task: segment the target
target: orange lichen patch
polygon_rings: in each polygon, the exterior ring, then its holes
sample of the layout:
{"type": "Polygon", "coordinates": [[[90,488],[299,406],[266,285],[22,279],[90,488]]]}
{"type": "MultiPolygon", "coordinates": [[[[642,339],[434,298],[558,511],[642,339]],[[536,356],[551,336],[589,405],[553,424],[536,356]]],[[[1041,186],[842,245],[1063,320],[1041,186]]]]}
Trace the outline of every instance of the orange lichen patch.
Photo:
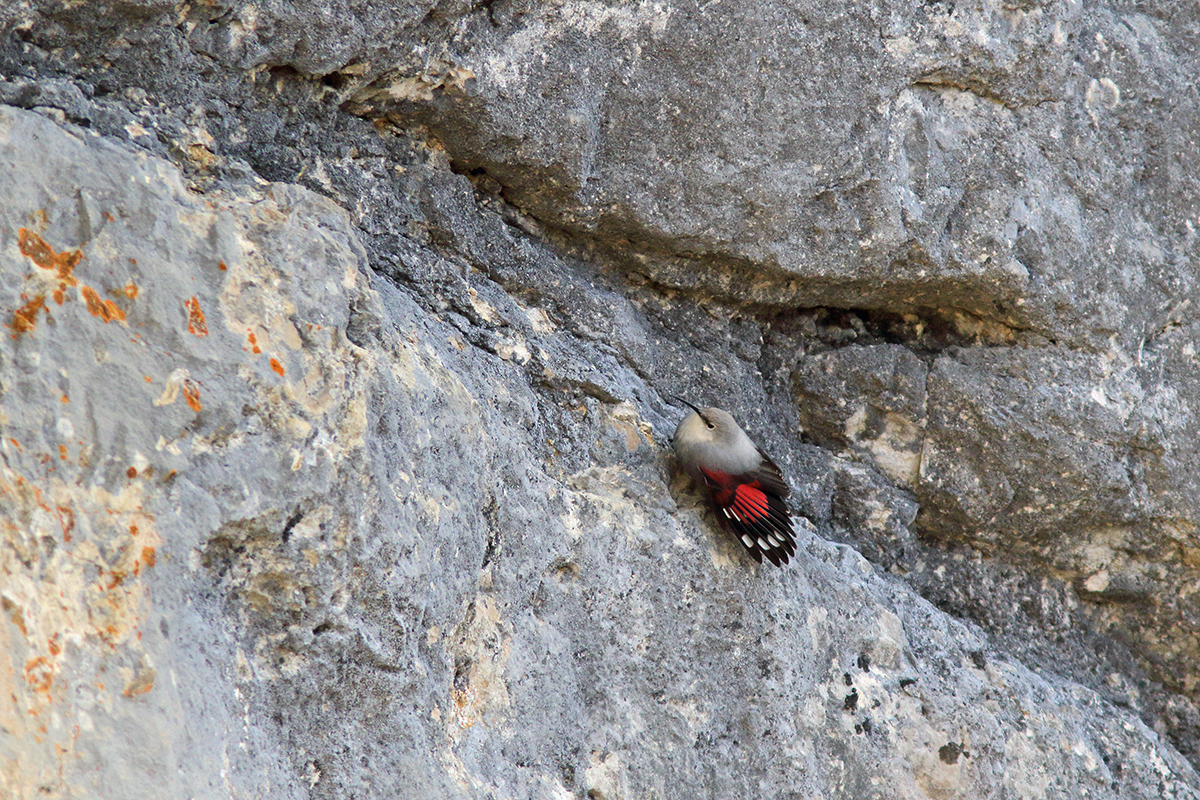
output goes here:
{"type": "Polygon", "coordinates": [[[202,406],[200,402],[200,393],[199,389],[192,381],[185,379],[182,385],[182,391],[185,399],[188,405],[193,411],[198,413],[202,410],[202,406]]]}
{"type": "Polygon", "coordinates": [[[45,656],[40,656],[27,662],[24,669],[25,679],[34,692],[48,692],[53,682],[53,664],[45,656]]]}
{"type": "Polygon", "coordinates": [[[143,376],[145,382],[148,383],[152,383],[152,378],[149,376],[143,376]]]}
{"type": "Polygon", "coordinates": [[[126,470],[127,477],[131,479],[136,478],[138,473],[136,467],[131,466],[126,470]]]}
{"type": "Polygon", "coordinates": [[[76,526],[75,512],[70,508],[59,504],[56,508],[64,542],[69,543],[72,539],[72,532],[76,526]]]}
{"type": "Polygon", "coordinates": [[[123,288],[122,291],[125,296],[131,300],[136,299],[140,292],[139,287],[130,280],[123,288]]]}
{"type": "MultiPolygon", "coordinates": [[[[50,479],[43,485],[54,505],[43,510],[33,486],[22,476],[0,465],[0,525],[19,520],[28,543],[62,530],[64,543],[48,556],[23,565],[19,560],[9,565],[21,573],[6,580],[4,599],[23,610],[29,641],[45,641],[61,633],[60,641],[96,635],[115,646],[130,641],[137,624],[145,587],[131,578],[144,550],[162,544],[154,529],[154,518],[143,510],[145,499],[141,482],[130,483],[117,495],[96,487],[83,488],[73,483],[50,479]],[[82,513],[89,521],[86,540],[72,544],[70,533],[82,513]],[[136,544],[128,535],[135,526],[138,531],[136,544]]],[[[25,658],[32,659],[47,652],[29,651],[25,658]]]]}
{"type": "MultiPolygon", "coordinates": [[[[95,291],[89,287],[85,286],[81,288],[81,296],[85,299],[88,310],[92,315],[103,318],[106,312],[103,302],[95,291]]],[[[105,322],[110,321],[105,317],[105,322]]]]}
{"type": "Polygon", "coordinates": [[[39,310],[44,310],[48,317],[50,312],[45,307],[45,295],[38,295],[26,303],[14,312],[10,326],[14,332],[14,338],[23,333],[31,332],[36,324],[36,315],[39,310]]]}
{"type": "Polygon", "coordinates": [[[269,362],[271,367],[278,375],[282,376],[285,374],[285,370],[283,366],[276,358],[272,357],[269,362]]]}
{"type": "Polygon", "coordinates": [[[69,402],[69,398],[67,394],[63,394],[60,399],[63,404],[67,404],[69,402]]]}
{"type": "Polygon", "coordinates": [[[188,311],[188,332],[199,337],[204,337],[208,335],[205,316],[196,297],[192,296],[189,300],[185,301],[185,306],[188,311]]]}
{"type": "Polygon", "coordinates": [[[14,438],[10,436],[9,442],[19,450],[22,450],[22,448],[18,441],[14,438]]]}
{"type": "Polygon", "coordinates": [[[153,688],[156,672],[153,668],[147,668],[142,671],[130,681],[123,691],[124,697],[130,697],[148,692],[153,688]]]}
{"type": "Polygon", "coordinates": [[[23,227],[18,229],[18,242],[20,252],[31,259],[38,267],[54,271],[62,286],[75,286],[77,282],[73,275],[73,269],[83,258],[82,252],[78,249],[66,252],[58,253],[37,234],[23,227]]]}
{"type": "MultiPolygon", "coordinates": [[[[0,554],[0,643],[0,726],[13,741],[29,743],[22,753],[63,753],[61,764],[71,765],[76,739],[86,742],[93,725],[74,691],[80,688],[102,708],[134,701],[158,683],[144,643],[137,635],[146,623],[150,598],[144,579],[134,575],[149,568],[142,562],[144,549],[161,546],[154,517],[145,511],[148,501],[144,481],[129,481],[115,493],[68,476],[47,475],[39,469],[36,483],[14,467],[0,459],[0,536],[10,548],[0,554]],[[134,524],[139,530],[136,540],[128,534],[134,524]],[[42,546],[52,536],[59,546],[42,546]],[[64,533],[74,527],[74,542],[64,533]],[[61,528],[67,542],[57,536],[61,528]]],[[[139,477],[146,475],[147,466],[138,460],[139,477]]],[[[0,775],[10,776],[1,765],[0,775]]]]}
{"type": "MultiPolygon", "coordinates": [[[[45,503],[41,489],[21,476],[17,476],[11,483],[0,480],[0,490],[4,490],[6,494],[12,495],[14,502],[27,506],[31,512],[33,506],[47,512],[51,511],[51,507],[45,503]]],[[[7,510],[5,506],[0,505],[0,511],[7,510]]],[[[15,444],[16,440],[10,440],[15,444]]]]}
{"type": "Polygon", "coordinates": [[[225,262],[223,261],[219,261],[218,264],[218,269],[221,271],[225,271],[227,270],[227,266],[225,262]]]}
{"type": "Polygon", "coordinates": [[[60,460],[64,460],[64,461],[68,459],[68,452],[67,448],[65,444],[59,444],[58,447],[60,460]]]}
{"type": "Polygon", "coordinates": [[[256,336],[253,331],[248,329],[247,332],[247,343],[252,352],[257,355],[262,352],[258,345],[256,336]]]}
{"type": "Polygon", "coordinates": [[[100,318],[106,323],[116,320],[124,322],[126,315],[112,300],[102,300],[93,288],[86,286],[80,286],[80,292],[86,302],[89,313],[100,318]]]}
{"type": "MultiPolygon", "coordinates": [[[[39,467],[36,482],[0,458],[0,536],[9,547],[0,554],[0,675],[0,725],[14,741],[30,743],[22,752],[32,752],[35,745],[52,754],[61,746],[69,766],[81,723],[87,736],[91,722],[74,692],[79,687],[102,708],[135,701],[158,684],[145,650],[146,637],[138,637],[149,616],[150,594],[141,572],[149,571],[149,551],[162,545],[149,508],[145,478],[150,466],[136,460],[139,480],[125,482],[116,493],[69,476],[48,475],[39,467]],[[110,687],[92,689],[95,681],[110,687]],[[45,547],[51,537],[59,545],[45,547]]],[[[74,454],[77,441],[73,436],[68,445],[74,454]]]]}
{"type": "Polygon", "coordinates": [[[106,211],[103,215],[106,220],[110,222],[115,222],[115,219],[111,213],[106,211]]]}
{"type": "Polygon", "coordinates": [[[139,559],[148,567],[152,567],[156,565],[156,551],[154,547],[143,547],[139,559]]]}

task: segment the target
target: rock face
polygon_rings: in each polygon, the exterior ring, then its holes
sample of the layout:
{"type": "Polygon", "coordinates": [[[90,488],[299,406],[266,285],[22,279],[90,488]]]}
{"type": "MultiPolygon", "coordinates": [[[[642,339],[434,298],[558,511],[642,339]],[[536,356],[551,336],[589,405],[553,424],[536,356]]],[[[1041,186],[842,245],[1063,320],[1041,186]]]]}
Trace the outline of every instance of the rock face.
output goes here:
{"type": "Polygon", "coordinates": [[[814,798],[1200,798],[1200,474],[1197,145],[1193,8],[1063,3],[599,3],[78,4],[45,0],[0,12],[0,702],[0,797],[814,798]],[[725,406],[778,461],[794,487],[800,552],[788,568],[757,567],[717,527],[664,448],[684,410],[670,395],[725,406]]]}

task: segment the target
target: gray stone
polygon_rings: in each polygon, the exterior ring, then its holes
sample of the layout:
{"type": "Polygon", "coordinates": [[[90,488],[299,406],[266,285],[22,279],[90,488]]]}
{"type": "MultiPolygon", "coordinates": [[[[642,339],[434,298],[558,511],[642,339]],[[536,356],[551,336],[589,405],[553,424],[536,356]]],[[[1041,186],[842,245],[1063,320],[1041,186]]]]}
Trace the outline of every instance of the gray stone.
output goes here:
{"type": "Polygon", "coordinates": [[[847,347],[814,354],[798,362],[793,378],[800,416],[806,432],[825,447],[843,449],[868,459],[898,485],[915,488],[923,465],[922,452],[925,443],[927,366],[908,349],[899,345],[876,345],[861,347],[847,347]]]}
{"type": "Polygon", "coordinates": [[[998,341],[1030,334],[1100,348],[1111,337],[1136,346],[1166,311],[1195,292],[1195,237],[1185,223],[1200,201],[1195,180],[1179,167],[1200,157],[1186,126],[1162,128],[1156,108],[1170,108],[1178,121],[1197,117],[1186,35],[1165,20],[1066,3],[875,3],[835,9],[824,3],[764,4],[748,0],[714,9],[694,4],[504,4],[503,11],[465,17],[444,51],[418,75],[400,71],[359,90],[350,107],[358,113],[426,125],[464,170],[483,171],[503,187],[506,198],[549,224],[594,241],[628,269],[674,286],[692,287],[776,307],[821,305],[926,314],[998,341]]]}
{"type": "Polygon", "coordinates": [[[1194,9],[1042,3],[607,5],[592,2],[455,4],[45,3],[0,8],[0,370],[0,795],[18,797],[1189,797],[1200,797],[1196,582],[1196,235],[1194,9]],[[725,406],[782,466],[795,491],[801,551],[787,570],[758,569],[720,532],[662,447],[684,410],[669,395],[725,406]]]}
{"type": "Polygon", "coordinates": [[[905,519],[902,500],[865,476],[844,482],[863,468],[840,466],[842,503],[857,502],[862,511],[848,525],[847,536],[868,551],[879,549],[878,561],[913,568],[912,534],[947,543],[967,544],[1008,563],[1037,563],[1075,586],[1084,616],[1142,650],[1141,668],[1165,685],[1184,687],[1197,654],[1176,636],[1178,621],[1198,615],[1191,593],[1174,591],[1200,579],[1196,571],[1196,508],[1200,506],[1193,437],[1180,432],[1200,429],[1200,422],[1179,393],[1200,379],[1188,355],[1194,339],[1184,327],[1171,326],[1134,356],[1119,360],[1054,348],[970,348],[949,350],[924,362],[901,345],[852,345],[807,356],[792,376],[804,430],[825,446],[871,466],[914,495],[920,514],[905,519]],[[864,496],[856,487],[864,481],[872,487],[864,496]]]}
{"type": "MultiPolygon", "coordinates": [[[[5,729],[7,792],[115,796],[250,793],[340,796],[410,791],[432,796],[601,794],[818,793],[840,785],[849,797],[967,795],[1032,787],[1109,796],[1155,796],[1167,768],[1166,790],[1185,797],[1195,773],[1133,717],[1101,704],[1089,691],[989,655],[985,637],[880,576],[857,554],[805,532],[803,553],[791,571],[757,570],[694,512],[695,496],[676,512],[664,454],[647,443],[651,429],[629,404],[585,400],[578,422],[594,444],[585,465],[567,472],[531,460],[538,402],[523,378],[522,360],[463,343],[458,330],[361,273],[365,255],[343,213],[311,193],[276,184],[231,194],[191,195],[171,166],[9,108],[3,114],[7,214],[5,252],[8,302],[44,289],[48,303],[6,340],[6,599],[14,710],[5,729]],[[75,263],[59,306],[52,297],[67,274],[42,265],[75,263]],[[101,299],[89,311],[85,285],[101,299]]],[[[475,294],[480,319],[518,319],[520,308],[488,306],[475,294]]],[[[528,328],[526,349],[559,334],[528,328]]]]}

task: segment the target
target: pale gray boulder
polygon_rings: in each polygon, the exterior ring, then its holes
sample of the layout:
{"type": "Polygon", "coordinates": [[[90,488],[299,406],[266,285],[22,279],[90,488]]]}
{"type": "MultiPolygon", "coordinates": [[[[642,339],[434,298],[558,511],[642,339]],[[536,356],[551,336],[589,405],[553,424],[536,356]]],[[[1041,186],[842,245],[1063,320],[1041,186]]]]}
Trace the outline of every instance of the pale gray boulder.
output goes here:
{"type": "Polygon", "coordinates": [[[1065,3],[673,6],[664,4],[306,5],[39,4],[0,9],[0,279],[6,335],[0,346],[2,682],[0,792],[18,797],[1197,797],[1200,745],[1196,692],[1196,417],[1194,12],[1065,3]],[[806,526],[796,561],[782,573],[756,571],[676,476],[663,445],[682,414],[668,394],[727,407],[784,468],[806,526]]]}

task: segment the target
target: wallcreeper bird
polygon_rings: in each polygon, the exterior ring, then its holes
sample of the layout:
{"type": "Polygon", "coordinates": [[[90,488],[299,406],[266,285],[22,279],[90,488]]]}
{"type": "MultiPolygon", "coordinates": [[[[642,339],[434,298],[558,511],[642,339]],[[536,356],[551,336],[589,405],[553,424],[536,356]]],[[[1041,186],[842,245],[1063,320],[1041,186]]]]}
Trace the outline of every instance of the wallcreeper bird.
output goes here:
{"type": "Polygon", "coordinates": [[[673,435],[672,446],[682,468],[696,481],[705,487],[722,527],[737,538],[757,562],[761,563],[764,556],[777,567],[788,562],[796,550],[790,512],[785,499],[791,494],[778,466],[750,440],[728,412],[712,407],[701,409],[677,397],[695,411],[680,422],[673,435]]]}

